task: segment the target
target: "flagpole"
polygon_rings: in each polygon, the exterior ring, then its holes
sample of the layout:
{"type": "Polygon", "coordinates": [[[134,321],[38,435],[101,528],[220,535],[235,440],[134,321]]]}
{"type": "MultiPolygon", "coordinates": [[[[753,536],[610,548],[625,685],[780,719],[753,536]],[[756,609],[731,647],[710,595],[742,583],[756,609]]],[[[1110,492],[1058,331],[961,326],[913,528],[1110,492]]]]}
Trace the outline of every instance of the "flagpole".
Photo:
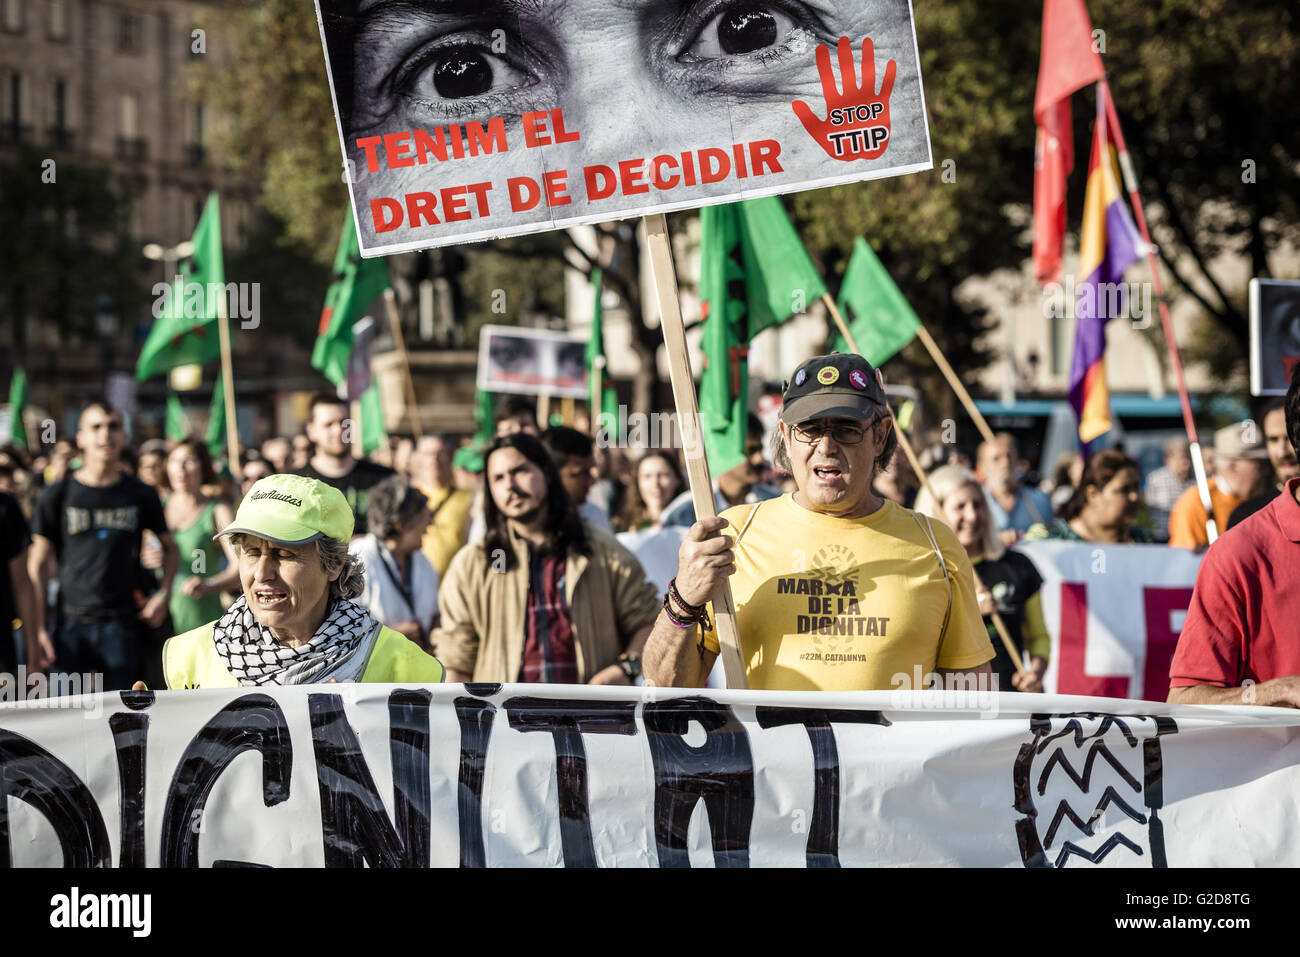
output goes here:
{"type": "MultiPolygon", "coordinates": [[[[939,499],[930,485],[928,477],[904,431],[898,425],[892,408],[887,404],[886,408],[895,425],[894,432],[907,460],[936,507],[939,507],[939,499]]],[[[1018,672],[1025,674],[1030,674],[1000,615],[994,608],[991,617],[996,630],[1018,672]]],[[[853,353],[858,353],[857,344],[832,299],[826,294],[824,298],[834,321],[853,353]]],[[[975,571],[975,579],[988,591],[975,571]]],[[[991,517],[986,516],[986,522],[991,517]]]]}
{"type": "MultiPolygon", "coordinates": [[[[651,270],[655,283],[678,423],[681,429],[689,483],[697,520],[716,517],[717,513],[707,459],[700,428],[697,398],[691,373],[670,242],[664,214],[656,213],[644,217],[651,270]]],[[[736,622],[734,601],[728,580],[724,579],[714,593],[714,623],[728,690],[743,690],[749,688],[736,622]]]]}
{"type": "Polygon", "coordinates": [[[1098,83],[1098,91],[1104,102],[1105,113],[1119,157],[1119,164],[1139,231],[1145,246],[1146,257],[1152,276],[1153,289],[1159,308],[1168,351],[1178,390],[1198,491],[1207,515],[1206,525],[1209,543],[1213,543],[1218,537],[1217,523],[1214,516],[1208,481],[1204,468],[1198,434],[1183,369],[1156,257],[1156,248],[1151,239],[1134,169],[1107,80],[1103,78],[1098,83]]]}
{"type": "Polygon", "coordinates": [[[391,286],[383,292],[395,344],[403,370],[410,416],[414,438],[417,444],[422,437],[420,418],[411,372],[395,296],[391,286]]]}
{"type": "Polygon", "coordinates": [[[229,469],[232,476],[237,476],[240,471],[240,448],[237,425],[235,397],[233,381],[233,368],[230,337],[226,305],[226,295],[216,297],[218,316],[219,338],[221,355],[223,386],[226,415],[226,423],[229,469]]]}
{"type": "Polygon", "coordinates": [[[994,442],[994,435],[984,416],[979,412],[972,398],[923,324],[919,324],[917,330],[918,336],[963,405],[986,442],[994,442]]]}

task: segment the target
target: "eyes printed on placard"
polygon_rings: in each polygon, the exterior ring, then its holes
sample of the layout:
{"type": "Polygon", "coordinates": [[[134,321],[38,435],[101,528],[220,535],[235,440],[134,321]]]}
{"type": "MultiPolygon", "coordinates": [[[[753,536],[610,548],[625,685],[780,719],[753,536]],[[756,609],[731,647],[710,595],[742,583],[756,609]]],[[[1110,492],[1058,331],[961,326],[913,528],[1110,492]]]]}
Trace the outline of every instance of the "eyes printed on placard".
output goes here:
{"type": "Polygon", "coordinates": [[[353,37],[354,67],[351,129],[356,132],[381,126],[438,124],[502,116],[508,121],[530,111],[550,108],[561,102],[563,93],[582,97],[582,90],[566,89],[578,65],[607,57],[607,68],[637,79],[625,57],[626,44],[604,43],[601,37],[615,31],[636,38],[643,68],[664,89],[683,100],[772,95],[788,87],[808,65],[816,42],[833,42],[833,33],[814,6],[801,0],[689,0],[678,3],[652,3],[625,13],[619,3],[596,4],[608,26],[566,36],[545,4],[485,3],[477,9],[465,3],[427,4],[414,0],[381,0],[357,17],[353,37]]]}
{"type": "Polygon", "coordinates": [[[714,61],[747,57],[768,61],[788,55],[799,45],[804,53],[808,46],[795,42],[803,31],[813,31],[822,26],[814,13],[805,3],[782,0],[714,0],[697,4],[688,17],[694,22],[690,45],[677,54],[680,61],[714,61]]]}

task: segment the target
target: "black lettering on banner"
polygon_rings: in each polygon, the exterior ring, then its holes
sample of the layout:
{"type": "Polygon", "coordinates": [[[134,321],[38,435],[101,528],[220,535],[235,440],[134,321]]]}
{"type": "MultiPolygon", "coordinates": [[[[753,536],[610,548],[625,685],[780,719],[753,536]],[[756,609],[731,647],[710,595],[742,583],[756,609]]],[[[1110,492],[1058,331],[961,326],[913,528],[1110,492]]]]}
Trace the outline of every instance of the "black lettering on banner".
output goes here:
{"type": "Polygon", "coordinates": [[[154,703],[155,697],[152,691],[137,692],[125,691],[120,693],[123,703],[131,711],[112,715],[108,722],[113,736],[118,770],[120,826],[119,868],[143,868],[145,864],[145,763],[149,718],[144,712],[154,703]]]}
{"type": "Polygon", "coordinates": [[[358,738],[347,719],[340,694],[310,694],[308,702],[320,797],[325,867],[360,867],[367,862],[374,867],[428,867],[430,859],[429,705],[432,693],[421,690],[396,690],[389,696],[390,744],[396,825],[388,816],[362,752],[358,738]]]}
{"type": "Polygon", "coordinates": [[[749,867],[749,838],[755,803],[753,764],[747,732],[731,708],[699,695],[646,704],[643,714],[655,775],[655,836],[660,867],[690,867],[687,840],[688,823],[699,800],[705,801],[716,867],[749,867]],[[684,742],[691,721],[697,721],[704,729],[707,740],[698,748],[684,742]]]}
{"type": "Polygon", "coordinates": [[[759,707],[755,709],[757,724],[765,729],[796,724],[805,726],[812,748],[814,772],[814,800],[806,847],[806,863],[809,868],[839,868],[838,835],[840,808],[840,777],[838,751],[832,725],[838,723],[892,725],[882,712],[834,709],[759,707]]]}
{"type": "MultiPolygon", "coordinates": [[[[164,810],[160,862],[161,867],[198,867],[200,823],[206,801],[219,777],[233,760],[244,751],[255,750],[262,754],[263,800],[266,807],[273,807],[289,799],[293,752],[288,725],[279,704],[269,694],[253,693],[236,698],[205,724],[186,747],[172,780],[164,810]]],[[[230,862],[216,861],[214,867],[229,866],[230,862]]]]}
{"type": "Polygon", "coordinates": [[[524,697],[514,697],[504,703],[511,727],[522,732],[548,731],[552,734],[557,760],[557,784],[563,858],[566,867],[597,867],[590,823],[585,749],[582,738],[583,733],[636,735],[635,702],[601,701],[581,701],[524,697]]]}
{"type": "MultiPolygon", "coordinates": [[[[487,749],[497,708],[489,702],[472,697],[458,697],[454,701],[460,732],[461,749],[458,771],[458,812],[460,851],[460,867],[465,868],[481,868],[487,866],[483,833],[482,810],[482,797],[487,749]]],[[[489,696],[500,692],[500,684],[465,684],[471,694],[489,696]]]]}
{"type": "Polygon", "coordinates": [[[0,729],[0,840],[5,851],[0,856],[0,868],[13,867],[8,810],[8,798],[17,798],[41,813],[53,827],[60,844],[64,868],[111,867],[111,851],[106,827],[92,793],[82,780],[64,763],[48,751],[26,738],[11,731],[0,729]]]}

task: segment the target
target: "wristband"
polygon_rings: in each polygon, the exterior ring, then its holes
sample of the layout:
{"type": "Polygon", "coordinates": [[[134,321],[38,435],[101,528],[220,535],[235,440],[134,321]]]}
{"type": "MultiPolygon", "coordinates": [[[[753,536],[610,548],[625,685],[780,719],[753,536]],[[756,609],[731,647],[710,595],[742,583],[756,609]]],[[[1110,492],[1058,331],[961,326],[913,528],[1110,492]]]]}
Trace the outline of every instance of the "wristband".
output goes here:
{"type": "Polygon", "coordinates": [[[674,577],[670,582],[668,591],[668,595],[672,597],[683,609],[692,615],[698,615],[705,607],[704,603],[697,605],[693,605],[685,601],[676,585],[674,577]]]}
{"type": "Polygon", "coordinates": [[[673,625],[682,629],[692,628],[696,623],[697,619],[692,618],[684,619],[675,614],[671,606],[668,595],[666,593],[663,600],[663,611],[673,625]]]}

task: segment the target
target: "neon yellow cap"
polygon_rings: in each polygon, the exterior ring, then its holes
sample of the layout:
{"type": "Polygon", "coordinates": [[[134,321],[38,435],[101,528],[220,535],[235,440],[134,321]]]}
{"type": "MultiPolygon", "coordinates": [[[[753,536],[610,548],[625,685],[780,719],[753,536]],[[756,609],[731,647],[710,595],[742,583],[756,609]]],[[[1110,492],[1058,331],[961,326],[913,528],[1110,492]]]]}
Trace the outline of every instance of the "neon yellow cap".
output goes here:
{"type": "Polygon", "coordinates": [[[276,474],[257,481],[241,502],[233,522],[214,538],[239,532],[279,544],[290,545],[302,544],[324,536],[348,544],[354,528],[354,516],[342,493],[321,481],[298,475],[276,474]]]}

